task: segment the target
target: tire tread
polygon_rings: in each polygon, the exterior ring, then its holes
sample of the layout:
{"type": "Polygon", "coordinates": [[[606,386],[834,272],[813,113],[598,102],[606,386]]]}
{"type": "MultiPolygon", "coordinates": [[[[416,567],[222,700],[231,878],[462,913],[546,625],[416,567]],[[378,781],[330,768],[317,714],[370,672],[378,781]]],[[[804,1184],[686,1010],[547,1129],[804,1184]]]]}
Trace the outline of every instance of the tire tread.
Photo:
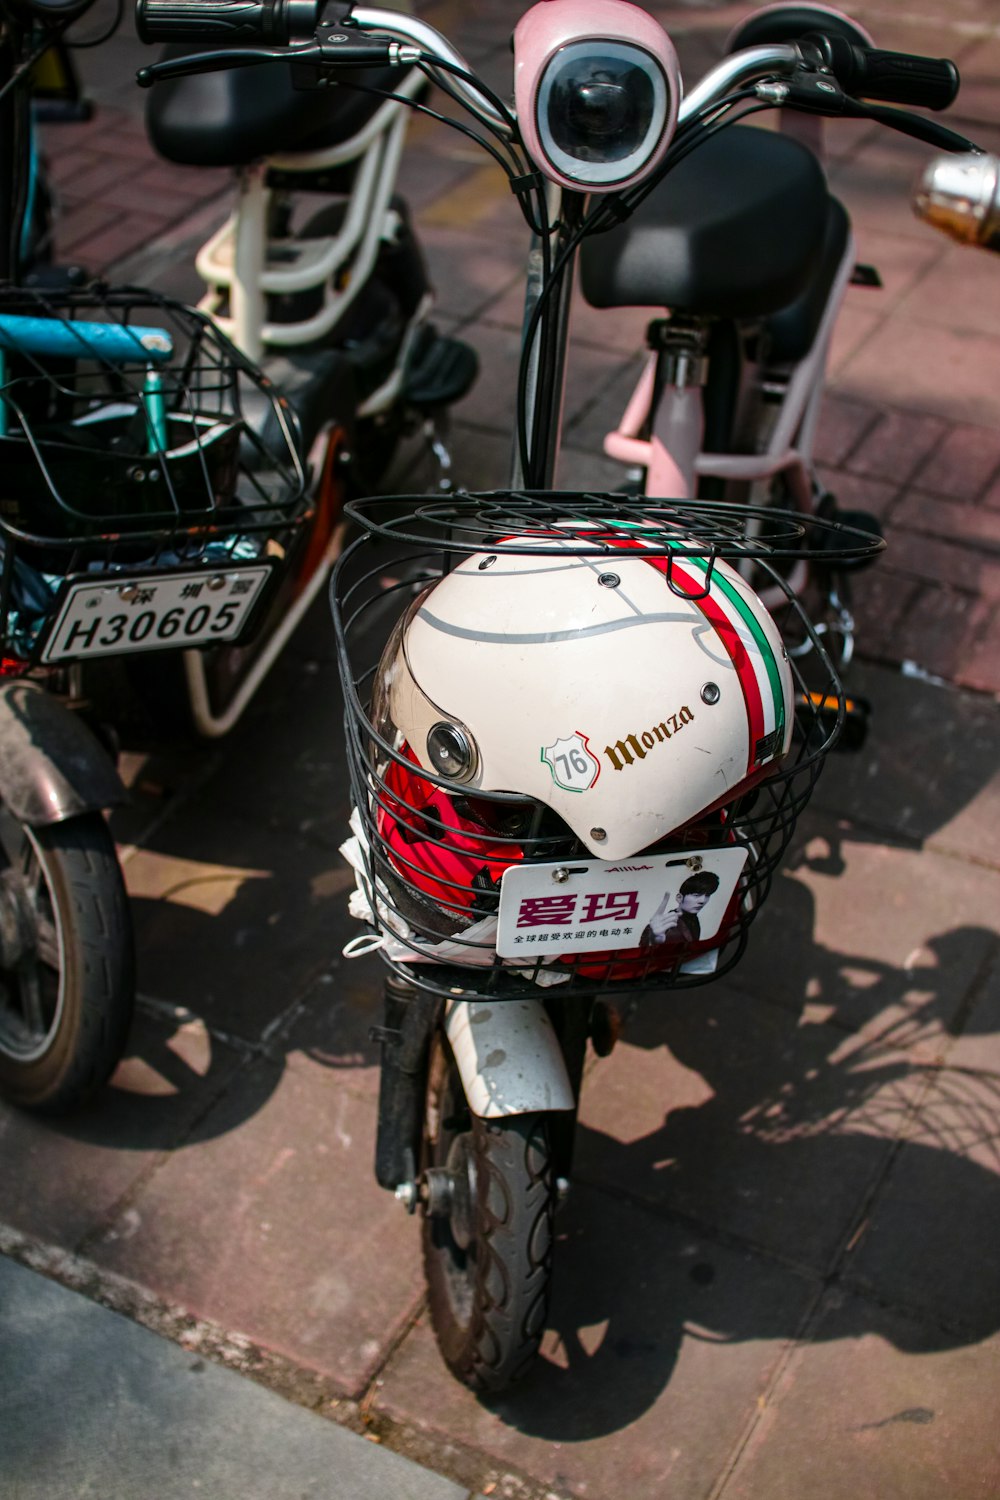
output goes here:
{"type": "Polygon", "coordinates": [[[0,1055],[0,1089],[12,1102],[39,1113],[62,1114],[86,1104],[105,1083],[123,1054],[134,1007],[134,960],[132,930],[127,897],[112,837],[102,814],[95,812],[32,831],[52,866],[52,899],[62,906],[61,918],[68,973],[63,1023],[45,1054],[32,1064],[0,1055]]]}
{"type": "Polygon", "coordinates": [[[468,1337],[453,1370],[467,1385],[482,1393],[498,1394],[523,1376],[537,1356],[548,1308],[552,1264],[553,1176],[543,1115],[473,1121],[474,1148],[478,1180],[477,1262],[473,1314],[468,1337]]]}

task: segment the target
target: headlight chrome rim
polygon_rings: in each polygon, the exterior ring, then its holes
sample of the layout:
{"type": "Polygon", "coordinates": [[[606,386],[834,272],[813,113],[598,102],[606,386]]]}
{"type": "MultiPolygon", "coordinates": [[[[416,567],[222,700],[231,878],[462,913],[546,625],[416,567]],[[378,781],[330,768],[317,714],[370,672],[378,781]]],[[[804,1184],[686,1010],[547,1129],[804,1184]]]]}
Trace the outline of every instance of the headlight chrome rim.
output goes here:
{"type": "Polygon", "coordinates": [[[585,188],[610,189],[634,180],[653,159],[670,123],[670,86],[659,61],[651,52],[637,43],[613,38],[601,39],[592,38],[567,43],[556,50],[546,64],[538,89],[535,106],[535,120],[539,143],[551,166],[560,176],[585,188]],[[553,90],[562,70],[554,66],[578,59],[592,59],[598,56],[631,63],[639,68],[652,85],[653,95],[652,116],[641,145],[625,157],[606,162],[586,162],[561,148],[553,137],[548,114],[553,90]]]}

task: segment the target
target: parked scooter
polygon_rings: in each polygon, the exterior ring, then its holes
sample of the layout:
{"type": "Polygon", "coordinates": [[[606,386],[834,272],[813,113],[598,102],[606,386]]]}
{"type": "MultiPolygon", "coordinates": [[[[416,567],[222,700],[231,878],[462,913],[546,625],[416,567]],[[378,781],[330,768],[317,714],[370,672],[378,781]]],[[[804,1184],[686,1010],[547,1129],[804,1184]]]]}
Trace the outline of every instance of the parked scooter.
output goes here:
{"type": "MultiPolygon", "coordinates": [[[[235,173],[235,203],[229,218],[196,254],[196,268],[207,289],[198,306],[264,372],[295,410],[319,480],[315,540],[287,581],[253,647],[212,653],[185,651],[183,663],[191,719],[198,733],[216,737],[232,727],[323,584],[341,544],[340,516],[345,497],[371,491],[386,472],[403,432],[421,430],[439,467],[441,487],[449,486],[451,464],[443,423],[449,406],[466,393],[478,373],[475,353],[465,342],[441,334],[431,322],[433,296],[426,266],[396,181],[412,104],[427,90],[426,78],[416,69],[373,68],[351,71],[352,88],[339,88],[336,71],[317,89],[302,89],[296,70],[281,58],[243,71],[192,74],[184,71],[190,47],[172,46],[165,50],[147,112],[148,135],[155,149],[169,161],[196,167],[226,167],[235,173]],[[324,206],[309,212],[317,194],[324,206]]],[[[140,12],[138,34],[149,41],[170,30],[160,21],[148,28],[140,12]]]]}
{"type": "MultiPolygon", "coordinates": [[[[125,798],[99,722],[122,712],[121,673],[163,726],[179,716],[204,736],[219,736],[234,726],[327,577],[341,544],[343,499],[375,483],[405,427],[420,422],[448,480],[442,414],[476,376],[476,358],[465,345],[437,335],[430,323],[431,287],[394,183],[408,112],[371,95],[321,97],[292,91],[287,64],[275,61],[265,81],[272,112],[262,119],[257,95],[214,78],[186,79],[157,95],[150,121],[152,139],[169,158],[240,167],[239,208],[198,259],[210,283],[201,320],[161,298],[85,289],[86,273],[51,267],[52,200],[33,125],[41,66],[60,110],[84,111],[61,39],[92,0],[10,0],[0,49],[0,212],[5,240],[0,270],[0,434],[8,485],[0,527],[3,687],[0,691],[0,986],[0,1092],[25,1107],[65,1112],[88,1099],[109,1076],[124,1047],[133,1005],[133,955],[128,906],[111,836],[100,810],[125,798]],[[153,434],[173,456],[170,410],[180,405],[203,418],[192,455],[157,465],[137,409],[168,423],[153,434]],[[200,569],[236,563],[229,585],[251,590],[220,615],[199,592],[200,569]],[[145,321],[163,338],[156,360],[132,338],[97,348],[98,324],[145,321]],[[94,592],[111,573],[130,597],[95,633],[94,592]],[[293,226],[297,193],[323,191],[328,205],[303,227],[293,226]],[[177,576],[155,586],[164,608],[142,608],[150,577],[169,566],[177,576]],[[263,145],[292,153],[258,168],[251,164],[263,145]],[[312,456],[310,495],[303,500],[300,450],[312,456]],[[59,323],[69,348],[52,346],[52,322],[59,323]],[[168,495],[158,512],[155,481],[165,478],[168,495]],[[199,543],[198,524],[210,519],[213,540],[199,543]],[[176,350],[189,365],[163,365],[176,350]]],[[[425,85],[416,73],[401,86],[406,99],[425,85]]]]}
{"type": "MultiPolygon", "coordinates": [[[[133,998],[133,956],[127,904],[115,849],[101,810],[123,800],[124,789],[104,745],[60,698],[38,690],[27,678],[10,633],[10,599],[17,586],[15,549],[10,545],[11,476],[5,474],[5,499],[0,518],[0,1015],[0,1090],[22,1103],[55,1109],[81,1101],[103,1082],[118,1059],[130,1021],[133,998]]],[[[85,11],[90,0],[64,0],[60,3],[4,7],[0,35],[0,281],[17,280],[22,263],[47,257],[47,195],[39,190],[28,99],[15,84],[36,26],[46,40],[85,11]]],[[[8,406],[0,401],[5,433],[8,427],[8,406]]]]}
{"type": "MultiPolygon", "coordinates": [[[[671,173],[669,191],[653,192],[623,226],[584,243],[581,253],[582,291],[594,307],[662,303],[672,311],[648,325],[646,365],[617,429],[605,437],[604,452],[630,467],[631,482],[643,493],[712,497],[765,505],[787,505],[881,535],[878,519],[865,511],[844,512],[818,476],[814,455],[829,349],[848,286],[882,286],[876,268],[858,264],[849,216],[825,185],[824,117],[856,113],[849,97],[824,109],[819,76],[787,97],[785,82],[775,82],[770,99],[779,107],[779,133],[762,154],[758,135],[737,124],[708,139],[671,173]],[[768,237],[729,210],[748,172],[754,184],[748,207],[757,216],[769,205],[774,228],[768,237]],[[701,382],[700,398],[690,387],[701,382]]],[[[850,72],[853,56],[876,57],[873,39],[857,22],[824,5],[774,4],[755,12],[733,29],[725,45],[728,56],[759,46],[794,42],[811,31],[823,37],[820,73],[836,59],[850,72]]],[[[832,561],[809,568],[802,562],[792,578],[797,591],[815,585],[817,625],[843,668],[853,658],[855,631],[850,588],[858,564],[832,561]]],[[[951,83],[943,75],[923,102],[937,108],[950,101],[951,83]]],[[[864,740],[866,709],[855,699],[851,736],[854,745],[864,740]]],[[[907,98],[907,90],[890,88],[884,97],[907,98]]]]}
{"type": "MultiPolygon", "coordinates": [[[[536,236],[529,264],[512,487],[483,495],[389,497],[347,506],[363,532],[338,561],[332,591],[354,808],[346,855],[358,874],[351,908],[369,928],[350,951],[377,950],[388,968],[376,1174],[410,1211],[421,1210],[431,1316],[444,1359],[475,1390],[499,1392],[531,1366],[545,1326],[557,1203],[569,1189],[574,1124],[587,1045],[606,1054],[636,996],[711,981],[737,963],[803,807],[844,721],[845,700],[830,652],[800,599],[801,570],[854,567],[882,547],[873,531],[821,515],[793,437],[809,420],[829,329],[823,313],[850,257],[845,227],[813,159],[801,145],[765,132],[719,133],[731,116],[778,104],[819,114],[864,114],[943,146],[969,143],[912,113],[858,103],[865,95],[942,108],[959,83],[952,63],[876,52],[841,34],[824,8],[787,11],[788,39],[739,48],[683,97],[675,51],[659,24],[628,0],[542,0],[514,30],[514,111],[486,87],[442,36],[423,22],[365,6],[317,27],[292,6],[243,11],[248,36],[324,76],[335,61],[420,68],[465,107],[508,176],[536,236]],[[672,309],[658,321],[641,466],[667,485],[667,495],[555,491],[572,279],[579,249],[585,292],[597,303],[672,309]],[[745,369],[770,371],[805,365],[776,388],[783,438],[762,455],[741,452],[735,432],[745,369]],[[788,473],[790,505],[752,505],[700,494],[702,479],[750,483],[788,473]],[[783,311],[792,324],[774,356],[783,311]]],[[[173,0],[138,0],[150,36],[183,23],[173,0]]],[[[251,66],[246,48],[208,51],[190,67],[251,66]]],[[[206,39],[223,34],[221,11],[206,0],[198,12],[206,39]]]]}
{"type": "Polygon", "coordinates": [[[81,1105],[107,1080],[125,1045],[134,1000],[133,941],[124,885],[104,810],[125,798],[101,725],[89,726],[82,683],[93,662],[171,649],[179,639],[196,648],[246,639],[272,596],[286,560],[297,556],[313,514],[292,422],[257,371],[203,317],[144,291],[83,288],[45,264],[29,88],[33,66],[90,0],[23,0],[4,6],[0,31],[0,465],[4,480],[0,521],[0,1093],[23,1107],[55,1112],[81,1105]]]}

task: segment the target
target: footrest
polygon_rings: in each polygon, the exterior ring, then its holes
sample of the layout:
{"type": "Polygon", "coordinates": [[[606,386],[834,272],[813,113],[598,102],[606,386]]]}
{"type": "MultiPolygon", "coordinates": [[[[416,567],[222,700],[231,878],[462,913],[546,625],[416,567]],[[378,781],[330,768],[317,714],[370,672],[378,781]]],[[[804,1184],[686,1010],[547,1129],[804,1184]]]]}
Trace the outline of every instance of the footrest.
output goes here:
{"type": "MultiPolygon", "coordinates": [[[[845,717],[840,736],[834,748],[835,752],[853,753],[861,750],[865,744],[872,712],[870,701],[857,695],[846,693],[845,698],[845,717]]],[[[827,734],[833,729],[839,710],[838,698],[818,693],[800,694],[798,706],[809,711],[809,716],[820,732],[827,734]]]]}
{"type": "Polygon", "coordinates": [[[471,387],[478,372],[478,356],[472,348],[460,340],[442,335],[432,327],[427,327],[418,340],[410,356],[405,374],[403,391],[406,402],[421,411],[428,411],[448,405],[464,396],[471,387]]]}

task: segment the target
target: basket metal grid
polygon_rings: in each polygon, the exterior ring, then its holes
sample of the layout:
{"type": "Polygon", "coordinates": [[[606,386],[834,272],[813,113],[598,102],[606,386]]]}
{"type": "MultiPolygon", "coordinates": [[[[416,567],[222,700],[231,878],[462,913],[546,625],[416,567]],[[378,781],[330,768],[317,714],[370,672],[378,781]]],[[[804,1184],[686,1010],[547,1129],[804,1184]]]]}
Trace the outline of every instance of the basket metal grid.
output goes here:
{"type": "MultiPolygon", "coordinates": [[[[343,696],[355,839],[345,849],[355,866],[370,942],[359,941],[356,951],[375,948],[391,972],[411,985],[449,998],[521,998],[555,986],[566,996],[685,988],[715,979],[738,963],[800,816],[844,721],[845,701],[838,675],[805,608],[786,580],[805,558],[827,565],[869,556],[883,545],[867,533],[785,511],[706,502],[675,503],[610,493],[502,492],[437,499],[409,495],[354,502],[346,508],[362,533],[342,554],[330,586],[343,696]],[[535,959],[515,965],[496,956],[490,929],[499,898],[488,879],[470,911],[456,889],[453,907],[439,879],[433,903],[420,886],[418,865],[382,837],[386,813],[411,837],[447,852],[456,835],[427,811],[437,793],[463,797],[454,781],[420,770],[419,783],[428,790],[419,803],[401,798],[395,768],[415,769],[405,744],[387,742],[372,721],[372,692],[380,660],[401,615],[466,554],[552,553],[561,557],[622,556],[623,538],[642,547],[644,556],[664,558],[668,588],[673,560],[699,558],[709,579],[716,559],[730,563],[773,601],[769,611],[788,648],[797,704],[790,750],[746,795],[719,806],[655,846],[657,853],[744,847],[748,858],[708,964],[680,945],[667,955],[636,950],[535,959]]],[[[516,794],[475,789],[474,806],[495,866],[508,846],[512,863],[570,861],[593,857],[549,809],[516,794]]]]}
{"type": "Polygon", "coordinates": [[[279,571],[310,511],[296,419],[265,376],[226,339],[203,314],[145,289],[90,287],[77,291],[0,287],[0,642],[5,656],[35,661],[67,577],[120,578],[169,570],[207,570],[258,560],[279,571]],[[43,353],[19,331],[32,319],[47,346],[43,353]]]}

